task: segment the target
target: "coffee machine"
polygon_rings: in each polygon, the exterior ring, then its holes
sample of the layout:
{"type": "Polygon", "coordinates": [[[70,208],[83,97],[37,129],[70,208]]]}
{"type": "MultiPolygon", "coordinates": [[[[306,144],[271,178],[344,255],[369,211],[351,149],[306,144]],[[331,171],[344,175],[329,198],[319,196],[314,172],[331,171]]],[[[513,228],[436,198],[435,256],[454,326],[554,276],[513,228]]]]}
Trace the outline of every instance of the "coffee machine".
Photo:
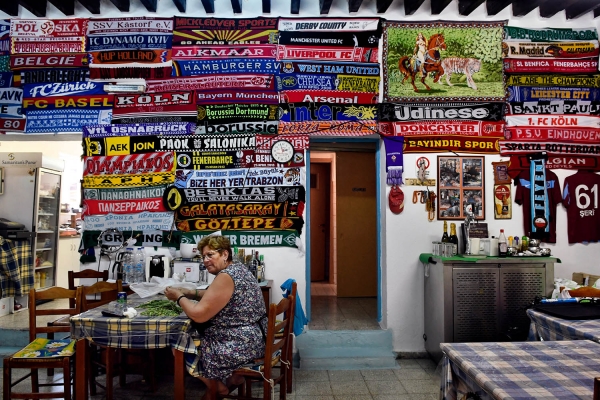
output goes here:
{"type": "Polygon", "coordinates": [[[153,256],[146,257],[145,269],[146,273],[146,281],[149,282],[152,277],[155,276],[163,278],[169,278],[171,270],[170,261],[170,256],[162,254],[152,255],[153,256]]]}

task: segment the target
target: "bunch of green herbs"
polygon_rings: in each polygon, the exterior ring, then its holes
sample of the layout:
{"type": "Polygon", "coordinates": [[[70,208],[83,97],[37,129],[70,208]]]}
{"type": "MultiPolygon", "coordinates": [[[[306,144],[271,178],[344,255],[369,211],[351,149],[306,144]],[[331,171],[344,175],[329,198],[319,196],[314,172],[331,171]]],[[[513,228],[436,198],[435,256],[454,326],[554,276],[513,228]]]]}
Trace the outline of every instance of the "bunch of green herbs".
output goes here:
{"type": "Polygon", "coordinates": [[[177,306],[174,302],[167,300],[152,300],[142,304],[137,307],[146,310],[139,314],[146,316],[176,316],[180,315],[183,311],[181,307],[177,306]]]}

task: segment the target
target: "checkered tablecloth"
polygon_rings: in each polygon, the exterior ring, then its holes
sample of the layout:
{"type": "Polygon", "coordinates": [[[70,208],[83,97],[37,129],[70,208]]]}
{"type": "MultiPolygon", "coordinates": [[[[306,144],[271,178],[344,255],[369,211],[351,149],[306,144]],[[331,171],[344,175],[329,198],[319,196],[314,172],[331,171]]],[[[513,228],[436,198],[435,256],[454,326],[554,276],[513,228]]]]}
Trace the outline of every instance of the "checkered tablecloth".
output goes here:
{"type": "MultiPolygon", "coordinates": [[[[138,308],[138,315],[133,318],[124,318],[106,317],[102,315],[102,311],[107,309],[107,306],[101,306],[70,318],[71,328],[71,336],[75,339],[84,338],[99,345],[118,348],[149,349],[171,347],[184,352],[196,354],[196,346],[194,342],[196,331],[191,324],[191,320],[183,313],[176,317],[150,317],[139,315],[143,310],[138,308]]],[[[142,299],[130,296],[127,306],[132,307],[156,299],[165,300],[165,296],[155,296],[142,299]]]]}
{"type": "Polygon", "coordinates": [[[600,375],[600,344],[587,340],[571,341],[456,343],[442,343],[440,346],[444,354],[443,373],[441,389],[443,399],[462,399],[465,394],[470,392],[478,395],[483,399],[545,400],[550,399],[568,400],[573,399],[591,399],[593,395],[594,378],[600,375]]]}
{"type": "Polygon", "coordinates": [[[600,320],[568,320],[556,317],[532,309],[528,309],[527,314],[531,320],[531,322],[528,340],[580,340],[585,339],[594,341],[600,343],[600,320]]]}

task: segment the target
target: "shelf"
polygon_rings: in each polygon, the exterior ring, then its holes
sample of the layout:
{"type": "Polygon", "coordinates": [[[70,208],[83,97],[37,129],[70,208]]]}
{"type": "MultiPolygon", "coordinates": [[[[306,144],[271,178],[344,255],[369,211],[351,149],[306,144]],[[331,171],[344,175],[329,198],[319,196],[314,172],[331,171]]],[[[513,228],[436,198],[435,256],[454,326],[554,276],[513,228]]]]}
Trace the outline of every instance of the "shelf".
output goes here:
{"type": "Polygon", "coordinates": [[[45,269],[53,268],[55,266],[41,266],[39,267],[34,267],[34,270],[38,270],[45,269]]]}
{"type": "Polygon", "coordinates": [[[54,233],[54,231],[52,230],[39,230],[35,233],[40,233],[45,234],[50,233],[54,233]]]}
{"type": "Polygon", "coordinates": [[[35,250],[36,252],[43,251],[49,251],[54,249],[50,247],[47,248],[36,248],[35,250]]]}
{"type": "Polygon", "coordinates": [[[39,195],[40,199],[53,199],[53,200],[57,198],[53,196],[48,196],[40,195],[40,197],[39,195]]]}
{"type": "Polygon", "coordinates": [[[54,216],[54,214],[50,213],[38,213],[38,216],[54,216]]]}

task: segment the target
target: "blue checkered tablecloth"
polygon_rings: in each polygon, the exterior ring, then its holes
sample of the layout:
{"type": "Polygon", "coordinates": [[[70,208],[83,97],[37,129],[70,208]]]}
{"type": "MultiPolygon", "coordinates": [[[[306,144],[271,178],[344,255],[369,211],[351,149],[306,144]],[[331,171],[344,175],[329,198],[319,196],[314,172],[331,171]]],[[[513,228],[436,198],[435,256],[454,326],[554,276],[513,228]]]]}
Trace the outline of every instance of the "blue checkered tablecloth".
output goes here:
{"type": "Polygon", "coordinates": [[[556,317],[532,309],[528,309],[527,314],[531,320],[528,340],[580,340],[585,339],[594,341],[600,343],[600,320],[568,320],[556,317]]]}
{"type": "MultiPolygon", "coordinates": [[[[107,309],[107,306],[100,306],[70,318],[72,338],[79,339],[84,338],[99,345],[118,348],[143,349],[149,349],[171,347],[184,352],[196,354],[196,345],[194,341],[196,330],[191,326],[191,321],[184,313],[175,317],[150,317],[139,315],[143,310],[138,308],[138,315],[133,318],[124,318],[106,317],[102,315],[102,311],[107,309]]],[[[142,299],[131,295],[128,301],[128,306],[132,307],[156,299],[165,300],[165,296],[154,296],[142,299]]]]}
{"type": "Polygon", "coordinates": [[[571,341],[458,343],[442,343],[440,346],[444,354],[441,399],[461,399],[468,393],[476,394],[482,399],[544,400],[555,399],[565,400],[574,399],[591,399],[593,395],[594,378],[600,374],[600,344],[587,340],[571,341]]]}

